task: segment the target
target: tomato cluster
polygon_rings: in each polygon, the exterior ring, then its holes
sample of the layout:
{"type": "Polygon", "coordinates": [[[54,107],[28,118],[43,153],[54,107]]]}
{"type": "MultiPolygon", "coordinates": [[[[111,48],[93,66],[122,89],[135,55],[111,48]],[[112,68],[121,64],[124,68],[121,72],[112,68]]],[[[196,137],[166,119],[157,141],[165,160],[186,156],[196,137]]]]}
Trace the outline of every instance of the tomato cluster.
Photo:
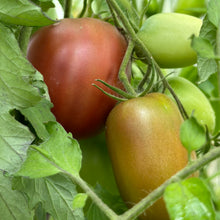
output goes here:
{"type": "MultiPolygon", "coordinates": [[[[108,151],[116,180],[121,196],[128,205],[136,203],[178,171],[186,166],[188,162],[188,152],[181,144],[179,132],[183,119],[176,104],[167,90],[164,94],[157,92],[151,93],[143,97],[136,97],[116,105],[116,101],[109,97],[92,85],[97,84],[107,92],[112,91],[95,81],[100,79],[116,87],[123,89],[122,84],[118,78],[118,74],[127,46],[127,42],[123,35],[111,24],[97,19],[89,18],[80,18],[78,19],[64,19],[54,24],[38,30],[32,37],[28,46],[27,57],[36,69],[41,72],[48,87],[51,100],[54,105],[52,110],[57,119],[67,131],[72,132],[74,138],[80,139],[93,136],[106,125],[105,134],[108,151]]],[[[154,15],[147,19],[137,34],[152,54],[153,58],[157,61],[160,67],[171,68],[188,66],[196,62],[196,54],[190,46],[190,35],[198,34],[202,23],[200,19],[187,15],[172,13],[154,15]]],[[[214,131],[215,121],[214,113],[208,101],[199,89],[183,79],[178,78],[168,78],[168,82],[182,102],[189,115],[195,110],[195,115],[200,122],[207,125],[210,131],[214,131]],[[192,94],[196,95],[197,102],[188,102],[192,98],[192,94]],[[203,106],[208,111],[203,115],[203,106]]],[[[140,219],[169,219],[163,200],[161,199],[140,217],[140,219]]],[[[139,48],[136,48],[136,54],[139,55],[139,48]]],[[[92,171],[86,172],[84,168],[82,172],[87,174],[92,171]]],[[[89,167],[87,160],[85,167],[89,167]]],[[[87,157],[86,151],[82,150],[87,157]]],[[[87,143],[82,141],[82,145],[87,143]]],[[[102,166],[106,161],[102,162],[102,166]]]]}

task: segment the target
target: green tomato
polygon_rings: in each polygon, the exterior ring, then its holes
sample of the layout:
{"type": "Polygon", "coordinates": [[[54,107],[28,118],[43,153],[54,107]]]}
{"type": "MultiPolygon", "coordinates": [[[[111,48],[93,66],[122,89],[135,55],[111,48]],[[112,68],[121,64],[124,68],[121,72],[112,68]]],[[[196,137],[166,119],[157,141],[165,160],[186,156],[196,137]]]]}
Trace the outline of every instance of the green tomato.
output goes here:
{"type": "MultiPolygon", "coordinates": [[[[187,165],[188,161],[188,154],[186,149],[182,146],[179,135],[179,131],[183,120],[177,107],[173,101],[165,95],[160,93],[151,93],[143,97],[134,98],[116,105],[107,118],[106,127],[106,139],[110,157],[112,162],[113,169],[121,196],[129,207],[137,203],[174,174],[187,165]]],[[[143,220],[170,220],[163,200],[160,199],[139,217],[143,220]]]]}
{"type": "MultiPolygon", "coordinates": [[[[199,35],[200,29],[202,24],[202,20],[198,18],[188,15],[176,13],[160,13],[152,16],[145,20],[145,21],[137,34],[138,36],[149,50],[153,57],[161,68],[178,68],[187,66],[191,65],[195,63],[197,59],[197,55],[195,51],[191,47],[191,40],[190,38],[193,34],[197,36],[199,35]]],[[[137,47],[136,51],[139,56],[143,56],[142,55],[137,47]]]]}
{"type": "Polygon", "coordinates": [[[204,0],[178,0],[176,6],[175,4],[174,10],[175,12],[187,14],[195,16],[199,16],[203,15],[206,11],[206,1],[204,0]]]}
{"type": "MultiPolygon", "coordinates": [[[[181,77],[173,76],[175,77],[168,77],[168,82],[181,102],[187,113],[189,115],[193,114],[197,119],[200,124],[207,125],[208,128],[210,132],[213,132],[215,128],[215,121],[216,123],[215,113],[208,99],[200,89],[191,82],[188,80],[181,77]]],[[[164,93],[173,98],[169,91],[167,89],[164,93]]]]}

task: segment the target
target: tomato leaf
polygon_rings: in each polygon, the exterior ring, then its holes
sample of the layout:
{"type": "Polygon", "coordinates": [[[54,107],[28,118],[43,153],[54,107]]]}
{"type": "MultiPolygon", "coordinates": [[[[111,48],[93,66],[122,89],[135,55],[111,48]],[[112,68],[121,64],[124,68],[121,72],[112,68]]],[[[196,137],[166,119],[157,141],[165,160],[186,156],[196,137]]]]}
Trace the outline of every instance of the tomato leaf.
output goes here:
{"type": "Polygon", "coordinates": [[[16,190],[23,192],[27,196],[29,204],[30,209],[34,208],[40,203],[42,204],[42,208],[47,212],[51,214],[54,219],[59,220],[84,220],[82,209],[79,208],[73,211],[72,204],[74,199],[77,194],[76,187],[70,179],[65,176],[59,174],[52,176],[46,178],[32,179],[18,177],[13,180],[13,185],[16,190]]]}
{"type": "Polygon", "coordinates": [[[11,30],[0,23],[0,61],[1,65],[0,70],[0,74],[1,78],[0,83],[0,111],[1,113],[15,108],[18,109],[24,108],[32,106],[36,104],[40,101],[42,97],[40,96],[37,88],[32,86],[32,82],[35,71],[29,63],[25,58],[21,52],[15,37],[11,30]]]}
{"type": "Polygon", "coordinates": [[[77,141],[73,139],[71,133],[67,134],[63,127],[59,124],[55,122],[51,122],[46,125],[47,130],[50,135],[49,139],[44,142],[39,146],[32,145],[28,151],[26,160],[16,175],[27,176],[31,178],[37,178],[44,177],[55,174],[61,172],[68,172],[74,175],[78,175],[79,171],[81,167],[81,153],[79,145],[77,141]]]}
{"type": "Polygon", "coordinates": [[[55,6],[53,2],[51,1],[53,0],[32,0],[32,3],[33,1],[36,5],[40,6],[43,11],[46,11],[50,8],[54,8],[55,6]]]}
{"type": "MultiPolygon", "coordinates": [[[[202,82],[207,80],[211,75],[217,71],[217,66],[216,61],[212,58],[202,57],[198,56],[197,65],[198,63],[198,72],[200,80],[198,81],[202,82]]],[[[209,20],[207,15],[203,20],[203,25],[202,25],[199,37],[203,39],[205,39],[212,44],[213,48],[213,52],[215,47],[216,41],[216,28],[209,20]]],[[[198,47],[196,48],[195,49],[193,45],[192,46],[197,52],[198,47]]],[[[201,49],[202,48],[198,49],[201,50],[201,49]]]]}
{"type": "Polygon", "coordinates": [[[200,125],[197,121],[195,117],[191,116],[191,117],[183,122],[180,129],[180,138],[183,145],[189,152],[192,152],[193,150],[197,150],[203,146],[206,142],[206,135],[204,127],[200,125]]]}
{"type": "Polygon", "coordinates": [[[73,202],[72,206],[73,204],[73,209],[75,210],[81,208],[83,208],[85,205],[86,201],[88,197],[89,196],[85,193],[78,193],[74,198],[73,202]]]}
{"type": "Polygon", "coordinates": [[[43,139],[48,136],[45,127],[43,123],[54,119],[53,115],[50,112],[51,104],[44,98],[48,98],[47,90],[45,86],[42,82],[43,80],[41,75],[34,70],[30,64],[25,58],[21,52],[17,42],[13,33],[10,29],[1,24],[0,25],[0,61],[1,65],[0,70],[0,146],[0,168],[10,173],[16,172],[26,158],[26,152],[29,146],[33,141],[35,137],[26,125],[28,119],[32,123],[34,119],[39,118],[33,124],[33,126],[40,138],[43,139]],[[25,118],[19,113],[22,112],[26,118],[25,118]]]}
{"type": "Polygon", "coordinates": [[[13,0],[7,1],[9,0],[3,0],[2,2],[1,0],[0,15],[0,21],[4,22],[5,23],[18,25],[31,26],[41,26],[48,25],[53,23],[55,22],[43,15],[41,8],[30,1],[28,0],[13,0]]]}
{"type": "Polygon", "coordinates": [[[11,115],[7,113],[2,113],[4,114],[0,114],[0,169],[6,171],[10,173],[13,173],[17,171],[25,159],[26,157],[26,152],[28,148],[28,147],[34,139],[34,137],[31,133],[26,127],[15,120],[11,115]]]}
{"type": "Polygon", "coordinates": [[[45,139],[49,138],[49,134],[45,126],[45,123],[47,123],[50,121],[55,121],[55,117],[54,116],[51,112],[50,109],[52,106],[52,105],[48,100],[44,99],[43,99],[35,106],[20,110],[20,111],[31,124],[35,130],[35,133],[36,131],[38,137],[42,140],[47,140],[45,139]]]}
{"type": "Polygon", "coordinates": [[[215,220],[215,213],[211,199],[211,194],[206,186],[203,181],[198,178],[191,178],[181,182],[170,184],[166,189],[164,194],[164,198],[171,220],[183,219],[186,220],[193,220],[197,219],[202,220],[215,220]]]}
{"type": "Polygon", "coordinates": [[[192,42],[192,47],[196,50],[198,55],[203,58],[212,59],[216,58],[215,57],[214,49],[211,43],[206,39],[200,38],[202,37],[193,37],[192,42]]]}
{"type": "Polygon", "coordinates": [[[220,2],[217,0],[210,0],[209,3],[208,7],[207,12],[209,19],[216,28],[218,28],[220,23],[220,13],[219,15],[220,7],[220,2]]]}
{"type": "Polygon", "coordinates": [[[28,219],[32,219],[32,216],[31,211],[28,206],[28,204],[26,198],[24,194],[18,191],[12,190],[11,182],[11,178],[4,176],[1,171],[0,174],[0,207],[1,219],[5,219],[9,220],[13,219],[20,220],[28,219]]]}

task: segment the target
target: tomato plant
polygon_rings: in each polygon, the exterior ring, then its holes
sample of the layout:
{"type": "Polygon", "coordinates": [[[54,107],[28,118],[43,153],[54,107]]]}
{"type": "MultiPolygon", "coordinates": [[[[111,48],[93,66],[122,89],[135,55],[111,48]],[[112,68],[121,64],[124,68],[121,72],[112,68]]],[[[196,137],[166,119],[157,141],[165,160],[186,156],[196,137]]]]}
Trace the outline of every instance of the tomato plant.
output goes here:
{"type": "Polygon", "coordinates": [[[118,0],[2,0],[0,6],[0,72],[0,218],[8,220],[86,220],[127,220],[146,219],[218,220],[220,216],[219,194],[220,142],[220,18],[219,14],[220,6],[216,0],[206,0],[205,15],[199,18],[174,12],[173,5],[178,1],[118,0]],[[193,82],[194,86],[178,76],[183,76],[193,82]],[[202,124],[207,124],[206,130],[202,124]]]}
{"type": "Polygon", "coordinates": [[[198,18],[192,16],[176,13],[158,13],[146,19],[138,33],[139,38],[141,39],[159,65],[163,68],[175,68],[187,66],[195,63],[197,58],[196,53],[191,47],[191,42],[190,38],[193,34],[198,35],[202,24],[202,20],[198,18]]]}
{"type": "MultiPolygon", "coordinates": [[[[108,148],[118,186],[122,196],[129,206],[139,201],[170,177],[187,165],[188,159],[188,155],[186,150],[180,142],[179,133],[180,126],[183,120],[177,107],[167,96],[159,93],[151,93],[144,97],[129,100],[116,106],[108,116],[106,124],[106,136],[108,148]]],[[[162,200],[157,201],[140,219],[169,219],[165,206],[162,200]]]]}
{"type": "Polygon", "coordinates": [[[127,45],[126,40],[115,27],[110,24],[100,20],[91,18],[81,18],[77,19],[64,19],[52,25],[44,27],[36,32],[32,37],[28,46],[27,57],[36,69],[41,72],[48,87],[51,100],[54,105],[52,111],[56,117],[57,121],[61,123],[67,131],[71,131],[75,138],[82,138],[90,136],[100,130],[103,126],[106,118],[109,112],[116,103],[114,100],[108,97],[92,85],[96,79],[101,79],[115,86],[121,87],[118,77],[118,73],[127,45]]]}

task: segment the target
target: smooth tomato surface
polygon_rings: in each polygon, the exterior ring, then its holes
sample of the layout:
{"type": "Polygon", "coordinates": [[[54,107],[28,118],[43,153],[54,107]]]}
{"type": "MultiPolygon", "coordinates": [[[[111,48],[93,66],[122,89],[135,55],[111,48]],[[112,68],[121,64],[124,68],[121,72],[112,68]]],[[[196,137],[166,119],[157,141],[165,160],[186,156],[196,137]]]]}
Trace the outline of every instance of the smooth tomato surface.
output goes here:
{"type": "MultiPolygon", "coordinates": [[[[215,113],[208,99],[202,91],[190,81],[182,77],[174,76],[166,78],[168,81],[173,90],[178,97],[186,111],[188,115],[189,116],[193,114],[197,119],[200,124],[205,125],[206,125],[211,133],[214,131],[215,127],[216,118],[215,113]]],[[[164,92],[171,98],[173,98],[169,91],[167,90],[164,92]]]]}
{"type": "Polygon", "coordinates": [[[115,105],[116,101],[108,97],[92,85],[94,82],[102,88],[105,87],[94,80],[101,79],[114,86],[122,87],[118,79],[118,72],[125,52],[127,47],[127,43],[125,39],[114,26],[106,22],[97,19],[89,18],[80,18],[78,19],[64,19],[59,22],[49,26],[44,27],[36,32],[32,37],[28,46],[27,57],[36,69],[43,74],[46,85],[47,84],[52,103],[54,104],[52,111],[56,117],[58,122],[62,124],[66,130],[72,132],[74,138],[84,138],[92,135],[101,129],[109,112],[115,105]]]}
{"type": "Polygon", "coordinates": [[[196,17],[184,14],[176,13],[159,13],[149,17],[145,21],[137,34],[142,41],[149,50],[152,55],[158,64],[163,68],[177,68],[191,65],[196,63],[197,57],[196,53],[191,47],[191,36],[193,35],[198,36],[202,24],[202,20],[196,17]]]}
{"type": "MultiPolygon", "coordinates": [[[[151,93],[146,96],[132,99],[119,104],[112,110],[107,119],[106,124],[106,136],[107,144],[117,184],[122,197],[130,207],[139,201],[173,175],[178,171],[186,166],[188,162],[188,156],[186,149],[182,145],[180,141],[179,134],[180,127],[183,120],[175,103],[165,95],[160,93],[151,93]]],[[[153,206],[148,209],[139,218],[143,220],[168,220],[169,218],[164,202],[161,198],[153,206]]]]}

